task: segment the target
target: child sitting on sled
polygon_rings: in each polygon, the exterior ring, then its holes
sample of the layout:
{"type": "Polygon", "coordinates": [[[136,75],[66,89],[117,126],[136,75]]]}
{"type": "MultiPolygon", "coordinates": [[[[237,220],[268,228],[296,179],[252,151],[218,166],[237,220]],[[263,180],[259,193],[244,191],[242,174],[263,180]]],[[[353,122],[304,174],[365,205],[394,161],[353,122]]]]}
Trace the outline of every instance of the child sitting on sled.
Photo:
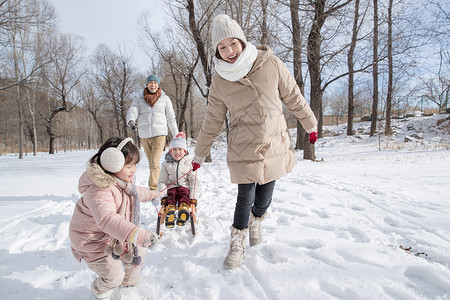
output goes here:
{"type": "Polygon", "coordinates": [[[134,175],[136,171],[136,166],[140,159],[140,154],[138,149],[131,138],[110,138],[102,145],[97,153],[88,161],[86,170],[79,179],[78,189],[82,196],[76,203],[69,228],[69,234],[73,256],[79,261],[84,260],[90,269],[98,275],[91,285],[91,299],[110,299],[113,289],[119,286],[129,287],[136,285],[139,281],[139,276],[145,257],[145,248],[149,248],[158,242],[157,235],[139,227],[140,201],[156,201],[161,194],[146,187],[134,185],[134,175]]]}
{"type": "Polygon", "coordinates": [[[188,153],[186,139],[184,132],[180,132],[170,143],[169,150],[165,156],[165,160],[162,164],[158,184],[158,190],[165,193],[160,204],[165,206],[165,226],[172,229],[175,225],[184,226],[189,217],[189,208],[192,203],[197,204],[194,198],[198,198],[200,193],[201,185],[199,180],[196,176],[196,172],[192,171],[191,158],[188,153]],[[175,214],[178,206],[178,215],[175,214]]]}

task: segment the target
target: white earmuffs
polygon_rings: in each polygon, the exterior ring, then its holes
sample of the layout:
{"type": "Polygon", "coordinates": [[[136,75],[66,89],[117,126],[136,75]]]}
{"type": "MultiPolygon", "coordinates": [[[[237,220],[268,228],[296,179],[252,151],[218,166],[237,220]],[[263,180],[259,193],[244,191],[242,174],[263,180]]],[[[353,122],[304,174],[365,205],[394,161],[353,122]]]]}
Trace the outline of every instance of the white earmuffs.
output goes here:
{"type": "Polygon", "coordinates": [[[100,157],[100,163],[103,168],[108,171],[112,173],[116,173],[120,171],[124,167],[125,163],[125,158],[121,150],[125,145],[125,144],[129,142],[133,142],[132,138],[128,137],[123,140],[117,147],[109,147],[103,151],[100,157]]]}

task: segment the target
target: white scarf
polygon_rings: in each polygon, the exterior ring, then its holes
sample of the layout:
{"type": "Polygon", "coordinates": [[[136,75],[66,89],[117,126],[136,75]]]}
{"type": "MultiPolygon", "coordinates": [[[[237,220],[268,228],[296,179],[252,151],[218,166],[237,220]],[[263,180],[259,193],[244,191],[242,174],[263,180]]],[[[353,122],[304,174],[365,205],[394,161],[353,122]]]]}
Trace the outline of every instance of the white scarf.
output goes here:
{"type": "Polygon", "coordinates": [[[244,50],[242,51],[237,60],[233,63],[226,62],[225,60],[214,57],[215,69],[220,76],[225,79],[232,82],[237,81],[241,79],[248,74],[252,67],[257,57],[257,48],[253,45],[251,43],[247,42],[244,50]]]}

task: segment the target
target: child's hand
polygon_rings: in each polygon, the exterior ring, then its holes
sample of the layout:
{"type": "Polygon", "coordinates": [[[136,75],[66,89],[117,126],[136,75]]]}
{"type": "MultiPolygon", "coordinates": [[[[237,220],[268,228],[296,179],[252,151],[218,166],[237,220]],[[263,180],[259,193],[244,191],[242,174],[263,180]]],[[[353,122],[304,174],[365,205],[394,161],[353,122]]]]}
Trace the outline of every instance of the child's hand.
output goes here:
{"type": "Polygon", "coordinates": [[[158,207],[159,202],[159,198],[155,198],[151,200],[151,202],[154,207],[158,207]]]}
{"type": "Polygon", "coordinates": [[[158,241],[158,236],[152,232],[142,229],[139,232],[139,234],[137,240],[137,245],[145,248],[149,248],[157,244],[159,240],[158,241]]]}

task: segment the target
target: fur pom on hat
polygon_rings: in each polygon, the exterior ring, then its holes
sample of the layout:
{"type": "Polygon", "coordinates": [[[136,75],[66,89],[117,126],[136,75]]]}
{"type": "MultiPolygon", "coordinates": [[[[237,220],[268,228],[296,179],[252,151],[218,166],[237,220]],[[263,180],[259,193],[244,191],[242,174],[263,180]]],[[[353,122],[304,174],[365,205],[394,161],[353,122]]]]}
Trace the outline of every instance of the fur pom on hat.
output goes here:
{"type": "Polygon", "coordinates": [[[169,153],[172,149],[173,148],[180,148],[184,149],[187,154],[187,147],[186,136],[184,132],[180,132],[175,136],[177,137],[173,138],[170,144],[169,149],[169,153]]]}
{"type": "Polygon", "coordinates": [[[211,33],[212,43],[213,50],[216,51],[219,42],[227,38],[239,38],[242,42],[247,43],[246,38],[240,26],[236,21],[232,19],[227,15],[222,14],[216,16],[213,20],[212,25],[212,29],[211,33]]]}

